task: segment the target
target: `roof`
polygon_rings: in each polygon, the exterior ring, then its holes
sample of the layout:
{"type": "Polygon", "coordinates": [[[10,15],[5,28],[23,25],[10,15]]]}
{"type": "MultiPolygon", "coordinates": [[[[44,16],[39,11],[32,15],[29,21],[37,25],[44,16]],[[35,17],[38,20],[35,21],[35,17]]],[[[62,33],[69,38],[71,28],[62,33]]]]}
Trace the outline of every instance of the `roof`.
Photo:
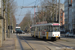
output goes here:
{"type": "Polygon", "coordinates": [[[18,28],[22,28],[20,27],[15,27],[18,28]]]}
{"type": "Polygon", "coordinates": [[[58,23],[48,23],[46,24],[40,24],[32,25],[32,27],[38,26],[42,26],[51,25],[58,25],[56,24],[61,25],[58,23]]]}

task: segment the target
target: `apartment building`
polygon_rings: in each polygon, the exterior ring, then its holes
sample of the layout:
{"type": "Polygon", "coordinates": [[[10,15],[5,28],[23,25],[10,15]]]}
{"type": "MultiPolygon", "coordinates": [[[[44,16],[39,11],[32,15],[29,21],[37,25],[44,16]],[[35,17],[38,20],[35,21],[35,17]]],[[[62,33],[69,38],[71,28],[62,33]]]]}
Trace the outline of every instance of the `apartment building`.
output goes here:
{"type": "Polygon", "coordinates": [[[73,30],[75,34],[75,0],[73,0],[72,5],[72,15],[73,13],[72,18],[73,18],[72,20],[73,24],[72,22],[73,26],[73,30]]]}
{"type": "Polygon", "coordinates": [[[65,0],[65,29],[68,30],[73,30],[74,34],[75,32],[75,0],[65,0]]]}
{"type": "Polygon", "coordinates": [[[61,8],[60,13],[60,26],[64,26],[65,23],[64,18],[65,20],[64,13],[64,12],[61,8]]]}

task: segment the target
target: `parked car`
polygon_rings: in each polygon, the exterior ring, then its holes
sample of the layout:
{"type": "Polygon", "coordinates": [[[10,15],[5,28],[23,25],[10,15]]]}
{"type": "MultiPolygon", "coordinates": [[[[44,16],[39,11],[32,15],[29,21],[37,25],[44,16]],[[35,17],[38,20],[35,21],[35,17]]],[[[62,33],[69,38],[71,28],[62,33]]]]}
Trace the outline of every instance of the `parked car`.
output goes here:
{"type": "Polygon", "coordinates": [[[65,37],[73,37],[75,35],[73,33],[67,32],[65,35],[65,37]]]}

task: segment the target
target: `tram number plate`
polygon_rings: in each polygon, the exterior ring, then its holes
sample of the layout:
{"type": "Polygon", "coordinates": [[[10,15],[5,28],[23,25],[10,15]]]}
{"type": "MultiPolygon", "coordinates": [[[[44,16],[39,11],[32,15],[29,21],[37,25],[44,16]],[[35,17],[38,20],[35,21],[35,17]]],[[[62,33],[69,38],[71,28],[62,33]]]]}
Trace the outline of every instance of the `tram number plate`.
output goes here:
{"type": "Polygon", "coordinates": [[[57,35],[56,37],[58,37],[57,35]]]}

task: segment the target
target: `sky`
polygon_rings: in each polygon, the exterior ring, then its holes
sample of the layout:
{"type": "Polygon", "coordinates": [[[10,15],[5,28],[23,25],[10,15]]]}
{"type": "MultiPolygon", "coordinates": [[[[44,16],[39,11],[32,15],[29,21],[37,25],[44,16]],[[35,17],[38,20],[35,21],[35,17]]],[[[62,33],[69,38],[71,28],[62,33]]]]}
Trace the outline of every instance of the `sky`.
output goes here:
{"type": "MultiPolygon", "coordinates": [[[[30,6],[39,5],[41,3],[39,2],[43,0],[15,0],[15,1],[17,5],[15,16],[16,18],[16,22],[19,24],[23,19],[25,15],[28,11],[31,11],[33,15],[34,12],[34,9],[32,8],[23,8],[23,9],[20,7],[25,6],[30,6]]],[[[64,3],[64,0],[60,0],[61,3],[64,3]]]]}

